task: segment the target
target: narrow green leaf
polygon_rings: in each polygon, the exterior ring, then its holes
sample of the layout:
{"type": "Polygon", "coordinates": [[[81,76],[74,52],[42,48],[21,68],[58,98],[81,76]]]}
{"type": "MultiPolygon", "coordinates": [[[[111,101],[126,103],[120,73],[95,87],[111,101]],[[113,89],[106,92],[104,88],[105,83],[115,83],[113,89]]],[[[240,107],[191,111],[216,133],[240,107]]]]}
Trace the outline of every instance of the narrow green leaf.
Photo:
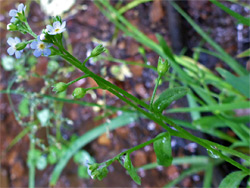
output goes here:
{"type": "Polygon", "coordinates": [[[226,81],[230,84],[241,93],[247,97],[250,98],[250,74],[238,77],[234,76],[233,74],[226,70],[221,68],[217,68],[216,70],[224,77],[226,81]]]}
{"type": "Polygon", "coordinates": [[[205,40],[218,52],[224,57],[224,62],[228,64],[234,71],[240,75],[243,75],[247,74],[247,70],[245,69],[234,59],[221,47],[208,36],[200,27],[200,26],[195,23],[188,14],[181,9],[177,4],[172,1],[171,3],[174,8],[186,19],[189,23],[203,38],[205,40]]]}
{"type": "Polygon", "coordinates": [[[242,52],[236,56],[238,58],[249,57],[250,55],[250,48],[242,52]]]}
{"type": "Polygon", "coordinates": [[[27,98],[23,98],[19,104],[18,108],[20,113],[22,117],[25,117],[29,115],[29,100],[27,98]]]}
{"type": "Polygon", "coordinates": [[[225,6],[216,0],[210,0],[211,2],[226,12],[230,15],[235,18],[241,23],[245,25],[250,26],[250,19],[248,18],[246,18],[236,12],[225,6]]]}
{"type": "Polygon", "coordinates": [[[205,176],[203,182],[203,188],[210,188],[212,183],[213,173],[213,166],[215,166],[211,163],[208,163],[207,167],[205,171],[205,176]]]}
{"type": "Polygon", "coordinates": [[[137,115],[133,113],[123,113],[123,114],[113,119],[108,123],[105,123],[87,132],[83,135],[73,142],[71,144],[68,149],[64,153],[55,167],[52,173],[50,181],[50,185],[55,185],[62,171],[67,164],[71,157],[84,146],[92,141],[102,134],[106,132],[106,127],[108,126],[110,131],[122,126],[123,126],[136,120],[137,119],[137,115]]]}
{"type": "Polygon", "coordinates": [[[157,137],[165,135],[164,137],[160,139],[155,141],[153,144],[154,150],[156,154],[157,158],[157,161],[159,165],[166,166],[170,166],[172,163],[173,159],[172,154],[171,141],[171,137],[169,133],[167,132],[166,132],[158,135],[157,137]]]}
{"type": "Polygon", "coordinates": [[[167,110],[168,113],[183,112],[199,111],[202,112],[210,112],[214,111],[219,112],[231,110],[240,109],[245,109],[249,108],[250,104],[250,102],[248,101],[238,101],[240,102],[235,102],[228,104],[217,104],[205,106],[200,107],[188,108],[179,108],[171,109],[167,110]]]}
{"type": "Polygon", "coordinates": [[[206,165],[201,165],[203,166],[194,166],[190,168],[189,169],[182,172],[179,177],[172,181],[166,185],[163,187],[166,188],[176,187],[174,186],[186,177],[199,172],[204,170],[206,167],[206,165]]]}
{"type": "Polygon", "coordinates": [[[141,179],[138,175],[136,170],[133,165],[130,158],[129,154],[126,154],[124,162],[124,167],[128,172],[132,179],[139,185],[141,185],[141,179]]]}
{"type": "Polygon", "coordinates": [[[157,100],[153,103],[153,109],[156,111],[161,112],[169,106],[172,102],[181,98],[187,94],[188,90],[188,88],[184,87],[174,87],[176,88],[171,88],[167,89],[161,93],[161,94],[157,100]]]}
{"type": "Polygon", "coordinates": [[[220,118],[216,116],[205,116],[207,117],[203,117],[197,120],[193,121],[194,126],[198,127],[199,125],[201,129],[209,130],[214,129],[220,127],[225,127],[227,126],[225,122],[220,118]]]}
{"type": "Polygon", "coordinates": [[[246,175],[247,177],[247,174],[245,172],[241,171],[235,171],[237,172],[233,172],[226,176],[222,181],[219,186],[219,188],[234,188],[239,186],[242,180],[246,175]]]}

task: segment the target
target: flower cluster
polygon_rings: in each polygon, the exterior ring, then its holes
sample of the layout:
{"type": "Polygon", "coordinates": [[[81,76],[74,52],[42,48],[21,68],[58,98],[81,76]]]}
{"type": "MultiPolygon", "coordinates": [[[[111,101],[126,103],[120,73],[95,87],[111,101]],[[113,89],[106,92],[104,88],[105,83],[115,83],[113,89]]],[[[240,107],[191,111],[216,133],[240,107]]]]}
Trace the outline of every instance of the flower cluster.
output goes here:
{"type": "Polygon", "coordinates": [[[15,55],[16,58],[20,58],[24,48],[29,44],[30,44],[30,48],[34,50],[33,54],[36,58],[42,55],[47,56],[51,55],[51,51],[50,46],[51,48],[53,44],[57,45],[59,44],[54,42],[59,40],[58,39],[58,35],[60,36],[59,39],[63,36],[60,34],[66,30],[66,23],[64,20],[63,23],[60,17],[58,17],[54,18],[53,22],[54,20],[53,26],[49,25],[46,26],[46,29],[43,30],[42,34],[38,36],[32,31],[27,22],[25,15],[26,6],[23,5],[25,4],[19,4],[17,9],[14,9],[10,10],[9,15],[11,18],[10,22],[7,26],[7,29],[11,31],[19,31],[24,34],[28,33],[36,39],[25,42],[21,42],[21,41],[18,37],[12,38],[10,37],[7,41],[7,42],[10,46],[7,51],[9,55],[15,55]]]}

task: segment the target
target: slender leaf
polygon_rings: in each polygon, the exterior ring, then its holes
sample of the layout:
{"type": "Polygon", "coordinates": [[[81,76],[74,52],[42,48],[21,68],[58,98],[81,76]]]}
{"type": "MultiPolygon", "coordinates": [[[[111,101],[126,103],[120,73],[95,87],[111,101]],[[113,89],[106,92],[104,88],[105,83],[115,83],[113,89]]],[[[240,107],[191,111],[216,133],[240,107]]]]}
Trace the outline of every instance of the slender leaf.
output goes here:
{"type": "Polygon", "coordinates": [[[219,188],[234,188],[239,186],[240,184],[240,183],[245,176],[247,176],[247,174],[245,172],[241,171],[235,171],[237,172],[233,172],[226,176],[222,181],[219,186],[219,188]]]}
{"type": "Polygon", "coordinates": [[[155,153],[157,157],[157,161],[159,165],[166,166],[170,166],[172,163],[173,158],[172,155],[171,141],[171,137],[169,133],[167,131],[166,133],[162,133],[157,136],[157,137],[160,136],[165,135],[162,139],[156,140],[153,144],[155,153]]]}
{"type": "Polygon", "coordinates": [[[210,188],[212,183],[213,173],[213,165],[212,163],[208,163],[207,167],[205,171],[205,176],[203,182],[203,188],[210,188]]]}
{"type": "Polygon", "coordinates": [[[67,164],[71,157],[84,146],[92,141],[102,134],[105,133],[107,125],[109,127],[109,131],[125,125],[134,121],[137,119],[137,115],[132,113],[125,113],[113,119],[108,123],[105,123],[87,132],[71,144],[67,150],[60,159],[53,171],[51,177],[50,181],[50,185],[55,185],[62,171],[67,164]]]}
{"type": "Polygon", "coordinates": [[[223,48],[222,48],[207,35],[191,18],[188,14],[181,9],[177,4],[172,1],[171,2],[172,6],[183,16],[202,37],[218,52],[224,57],[225,64],[226,62],[234,71],[240,75],[244,75],[247,74],[247,70],[246,70],[235,60],[228,54],[227,54],[223,48]]]}
{"type": "Polygon", "coordinates": [[[236,56],[237,58],[250,57],[250,48],[242,52],[236,56]]]}
{"type": "Polygon", "coordinates": [[[169,88],[162,92],[158,99],[153,103],[153,107],[155,111],[161,112],[169,106],[172,102],[177,100],[181,98],[186,95],[189,90],[185,87],[176,87],[174,88],[169,88]]]}
{"type": "Polygon", "coordinates": [[[229,14],[233,17],[235,18],[241,23],[245,25],[250,26],[250,18],[246,18],[236,12],[225,6],[221,3],[216,0],[210,0],[211,2],[223,10],[229,14]]]}
{"type": "Polygon", "coordinates": [[[129,154],[126,154],[124,162],[124,166],[127,171],[133,180],[139,185],[141,185],[141,179],[138,175],[136,170],[133,165],[130,158],[129,154]]]}
{"type": "Polygon", "coordinates": [[[250,102],[248,101],[238,101],[240,102],[235,102],[228,104],[217,104],[205,106],[200,107],[188,108],[179,108],[171,109],[167,110],[168,113],[185,112],[197,111],[204,112],[210,112],[214,111],[219,112],[231,110],[240,109],[245,109],[249,108],[250,104],[250,102]]]}
{"type": "Polygon", "coordinates": [[[233,74],[226,70],[221,68],[217,68],[216,70],[224,77],[226,81],[230,84],[241,93],[247,97],[250,98],[250,74],[238,77],[234,76],[233,74]]]}
{"type": "Polygon", "coordinates": [[[168,188],[175,187],[176,183],[177,184],[186,177],[199,172],[204,170],[205,168],[206,170],[206,165],[202,165],[200,166],[194,166],[190,168],[189,169],[182,172],[177,178],[166,185],[165,184],[164,188],[168,188]]]}

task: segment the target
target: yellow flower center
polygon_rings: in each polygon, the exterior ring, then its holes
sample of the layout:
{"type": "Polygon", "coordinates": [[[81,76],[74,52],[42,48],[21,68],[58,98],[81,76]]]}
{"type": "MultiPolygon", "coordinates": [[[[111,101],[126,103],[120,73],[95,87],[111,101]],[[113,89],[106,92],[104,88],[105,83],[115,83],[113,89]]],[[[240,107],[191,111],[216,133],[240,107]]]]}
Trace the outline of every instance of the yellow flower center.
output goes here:
{"type": "Polygon", "coordinates": [[[44,48],[45,50],[45,46],[44,43],[40,43],[39,46],[39,48],[43,50],[44,48]]]}
{"type": "Polygon", "coordinates": [[[54,32],[57,32],[61,29],[58,28],[54,30],[56,31],[54,32]]]}

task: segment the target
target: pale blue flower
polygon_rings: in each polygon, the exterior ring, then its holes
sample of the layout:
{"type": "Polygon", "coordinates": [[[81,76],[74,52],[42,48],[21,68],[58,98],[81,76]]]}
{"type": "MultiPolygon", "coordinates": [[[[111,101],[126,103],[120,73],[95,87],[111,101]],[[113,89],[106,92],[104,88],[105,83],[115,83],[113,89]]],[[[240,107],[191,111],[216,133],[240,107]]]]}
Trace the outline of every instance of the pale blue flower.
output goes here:
{"type": "Polygon", "coordinates": [[[49,35],[54,35],[59,34],[65,31],[66,30],[65,25],[66,27],[66,21],[62,22],[62,24],[58,21],[57,21],[53,23],[53,28],[51,25],[47,25],[46,29],[47,29],[49,35]]]}
{"type": "Polygon", "coordinates": [[[22,4],[19,4],[17,10],[15,9],[11,9],[9,12],[9,16],[11,16],[12,17],[10,21],[12,23],[16,21],[17,19],[16,20],[17,13],[20,13],[25,12],[26,8],[27,7],[23,5],[25,4],[20,3],[22,4]]]}
{"type": "Polygon", "coordinates": [[[22,41],[17,37],[13,38],[11,37],[9,38],[8,38],[7,42],[10,46],[7,50],[7,51],[9,55],[14,55],[15,53],[15,57],[18,59],[20,58],[23,51],[24,50],[18,50],[16,49],[16,45],[22,41]]]}
{"type": "Polygon", "coordinates": [[[36,41],[33,41],[30,46],[33,49],[35,49],[34,53],[33,53],[35,57],[38,57],[42,55],[43,54],[45,56],[49,56],[51,54],[51,50],[48,48],[52,46],[52,44],[44,42],[40,40],[40,36],[38,36],[36,41]]]}

